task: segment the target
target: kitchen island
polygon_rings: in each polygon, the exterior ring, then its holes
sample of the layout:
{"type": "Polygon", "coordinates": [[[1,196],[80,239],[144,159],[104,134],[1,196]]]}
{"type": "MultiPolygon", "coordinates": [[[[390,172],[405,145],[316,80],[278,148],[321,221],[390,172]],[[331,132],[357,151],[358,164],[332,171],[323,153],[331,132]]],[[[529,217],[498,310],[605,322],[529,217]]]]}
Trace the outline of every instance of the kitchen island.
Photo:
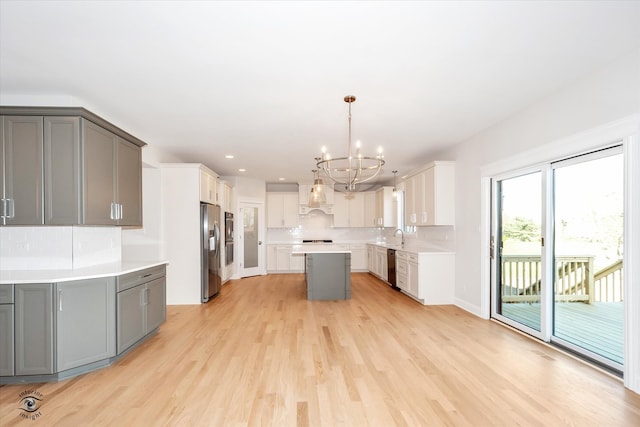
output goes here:
{"type": "Polygon", "coordinates": [[[293,249],[292,254],[304,254],[305,258],[305,280],[307,287],[307,300],[346,300],[351,298],[350,276],[351,264],[351,252],[347,250],[338,250],[331,248],[327,248],[320,245],[296,245],[293,249]]]}

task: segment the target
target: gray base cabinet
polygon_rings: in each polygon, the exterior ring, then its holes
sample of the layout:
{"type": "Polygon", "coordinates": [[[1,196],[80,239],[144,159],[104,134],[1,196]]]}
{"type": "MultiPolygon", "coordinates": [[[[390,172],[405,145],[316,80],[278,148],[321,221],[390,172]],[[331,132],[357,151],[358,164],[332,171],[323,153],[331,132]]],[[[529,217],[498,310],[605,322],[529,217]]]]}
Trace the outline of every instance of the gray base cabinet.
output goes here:
{"type": "Polygon", "coordinates": [[[53,285],[49,283],[43,284],[18,284],[14,285],[15,293],[15,350],[15,375],[33,375],[52,374],[54,370],[54,355],[53,348],[54,344],[53,291],[53,285]]]}
{"type": "Polygon", "coordinates": [[[115,356],[116,332],[115,303],[115,278],[109,277],[65,282],[56,284],[56,372],[63,371],[115,356]]]}
{"type": "Polygon", "coordinates": [[[165,266],[161,265],[123,275],[52,283],[26,284],[0,284],[0,384],[55,381],[68,378],[110,365],[123,353],[151,335],[166,320],[166,299],[165,266]]]}
{"type": "Polygon", "coordinates": [[[0,304],[0,376],[9,376],[14,375],[14,322],[14,304],[0,304]]]}
{"type": "Polygon", "coordinates": [[[166,288],[165,267],[161,266],[118,277],[117,310],[117,353],[121,354],[133,345],[162,324],[166,318],[166,288]]]}
{"type": "Polygon", "coordinates": [[[350,259],[352,254],[348,253],[308,253],[306,256],[306,266],[307,300],[343,300],[351,298],[350,276],[351,264],[350,259]]]}
{"type": "Polygon", "coordinates": [[[14,369],[15,365],[14,358],[14,289],[12,284],[0,284],[0,376],[9,376],[14,375],[14,369]]]}

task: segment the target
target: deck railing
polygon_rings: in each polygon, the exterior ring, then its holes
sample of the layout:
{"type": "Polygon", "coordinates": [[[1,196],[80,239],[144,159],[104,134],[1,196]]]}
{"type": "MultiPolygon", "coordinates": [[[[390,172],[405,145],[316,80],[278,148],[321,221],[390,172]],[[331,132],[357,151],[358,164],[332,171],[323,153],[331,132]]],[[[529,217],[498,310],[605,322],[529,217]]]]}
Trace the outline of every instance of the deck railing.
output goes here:
{"type": "MultiPolygon", "coordinates": [[[[623,300],[622,283],[622,261],[617,262],[597,272],[594,272],[593,257],[585,256],[558,256],[556,260],[555,301],[580,301],[588,303],[597,302],[619,302],[623,300]]],[[[541,256],[513,255],[502,255],[502,302],[540,302],[541,275],[541,256]]]]}
{"type": "Polygon", "coordinates": [[[623,302],[623,261],[620,260],[601,270],[594,275],[595,289],[595,300],[605,302],[623,302]]]}

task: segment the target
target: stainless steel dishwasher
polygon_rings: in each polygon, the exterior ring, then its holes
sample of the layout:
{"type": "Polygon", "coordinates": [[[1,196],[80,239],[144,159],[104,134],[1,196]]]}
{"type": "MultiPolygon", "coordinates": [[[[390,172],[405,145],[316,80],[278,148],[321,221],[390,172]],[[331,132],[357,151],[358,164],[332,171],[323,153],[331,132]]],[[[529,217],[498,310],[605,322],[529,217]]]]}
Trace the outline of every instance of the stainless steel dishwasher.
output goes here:
{"type": "Polygon", "coordinates": [[[396,283],[396,249],[387,249],[387,280],[390,285],[395,289],[399,289],[396,283]]]}

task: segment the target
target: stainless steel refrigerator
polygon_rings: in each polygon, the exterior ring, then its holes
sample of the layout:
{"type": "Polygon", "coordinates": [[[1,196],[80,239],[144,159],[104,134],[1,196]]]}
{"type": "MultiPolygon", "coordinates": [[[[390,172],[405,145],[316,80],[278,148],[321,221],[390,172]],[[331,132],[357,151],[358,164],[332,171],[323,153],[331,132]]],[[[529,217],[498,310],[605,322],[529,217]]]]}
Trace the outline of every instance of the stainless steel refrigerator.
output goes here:
{"type": "Polygon", "coordinates": [[[221,246],[220,221],[220,207],[218,206],[205,203],[201,203],[201,271],[202,293],[202,302],[205,303],[219,292],[221,285],[221,274],[220,270],[221,266],[220,257],[221,246]]]}

